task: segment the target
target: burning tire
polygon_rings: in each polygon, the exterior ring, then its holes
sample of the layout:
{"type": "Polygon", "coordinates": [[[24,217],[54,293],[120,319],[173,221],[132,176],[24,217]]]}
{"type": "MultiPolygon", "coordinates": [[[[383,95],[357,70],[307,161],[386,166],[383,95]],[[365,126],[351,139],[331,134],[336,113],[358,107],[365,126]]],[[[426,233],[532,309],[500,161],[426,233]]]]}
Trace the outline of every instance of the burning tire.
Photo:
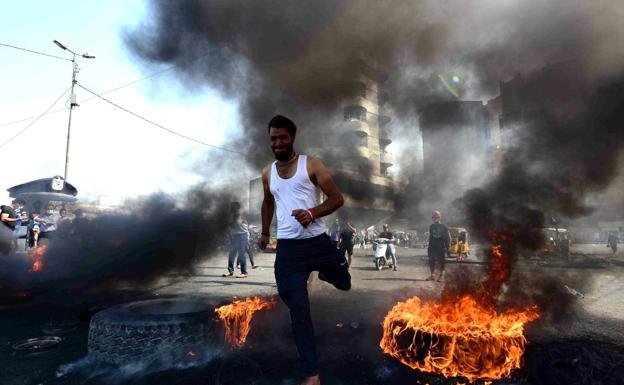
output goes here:
{"type": "Polygon", "coordinates": [[[118,366],[136,362],[149,363],[157,361],[177,363],[182,362],[192,353],[193,358],[199,352],[214,350],[222,339],[217,337],[216,328],[214,306],[199,301],[179,299],[159,299],[135,302],[116,306],[96,313],[91,319],[88,340],[88,352],[91,359],[99,362],[118,366]]]}

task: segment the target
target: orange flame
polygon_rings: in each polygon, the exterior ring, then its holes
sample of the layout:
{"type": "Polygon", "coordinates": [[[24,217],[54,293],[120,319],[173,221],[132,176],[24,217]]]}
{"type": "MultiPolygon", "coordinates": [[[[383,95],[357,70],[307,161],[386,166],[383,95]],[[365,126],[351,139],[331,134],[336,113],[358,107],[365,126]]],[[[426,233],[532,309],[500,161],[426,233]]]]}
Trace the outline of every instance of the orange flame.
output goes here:
{"type": "Polygon", "coordinates": [[[33,272],[38,272],[42,270],[44,265],[42,260],[44,255],[46,251],[47,246],[41,246],[36,248],[34,252],[31,255],[32,260],[33,258],[33,262],[32,267],[30,271],[33,272]]]}
{"type": "Polygon", "coordinates": [[[513,370],[521,366],[526,340],[523,334],[524,324],[537,318],[536,308],[529,308],[522,311],[510,311],[499,314],[478,304],[473,297],[467,295],[455,302],[440,304],[431,302],[421,303],[417,296],[397,304],[386,316],[383,323],[384,332],[380,345],[384,352],[394,357],[407,366],[427,372],[441,374],[446,377],[464,376],[470,381],[480,378],[497,379],[508,376],[513,370]]]}
{"type": "Polygon", "coordinates": [[[241,347],[245,342],[250,330],[250,324],[254,313],[259,310],[273,308],[276,304],[275,299],[267,299],[257,296],[242,301],[237,300],[230,304],[219,307],[215,311],[221,321],[223,321],[225,329],[225,341],[234,347],[241,347]]]}
{"type": "Polygon", "coordinates": [[[496,298],[504,282],[509,278],[512,265],[509,251],[513,250],[513,237],[507,234],[493,234],[492,238],[496,244],[491,248],[486,277],[473,292],[459,295],[446,289],[442,294],[442,303],[430,302],[421,303],[420,298],[414,297],[395,305],[386,316],[383,323],[383,335],[380,345],[383,351],[411,368],[442,375],[446,377],[465,377],[471,382],[477,379],[498,379],[509,376],[514,369],[520,368],[526,342],[523,332],[525,324],[538,318],[537,306],[528,307],[522,310],[510,310],[500,313],[496,313],[496,298]]]}

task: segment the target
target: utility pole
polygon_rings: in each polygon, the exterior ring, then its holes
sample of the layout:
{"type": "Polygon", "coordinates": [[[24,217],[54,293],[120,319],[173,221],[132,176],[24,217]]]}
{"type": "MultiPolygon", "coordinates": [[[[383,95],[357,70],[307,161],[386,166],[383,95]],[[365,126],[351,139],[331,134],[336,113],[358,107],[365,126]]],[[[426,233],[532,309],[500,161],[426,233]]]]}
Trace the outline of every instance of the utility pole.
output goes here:
{"type": "MultiPolygon", "coordinates": [[[[68,175],[69,161],[70,148],[71,128],[71,124],[72,114],[73,108],[79,106],[76,101],[76,96],[74,93],[75,84],[77,83],[76,78],[77,73],[79,72],[79,68],[76,62],[76,53],[68,48],[57,40],[52,41],[61,49],[69,51],[73,56],[71,61],[72,63],[72,81],[70,97],[69,115],[67,133],[66,150],[65,159],[64,174],[64,178],[67,182],[68,175]]],[[[85,53],[78,56],[88,59],[93,59],[96,57],[85,53]]]]}

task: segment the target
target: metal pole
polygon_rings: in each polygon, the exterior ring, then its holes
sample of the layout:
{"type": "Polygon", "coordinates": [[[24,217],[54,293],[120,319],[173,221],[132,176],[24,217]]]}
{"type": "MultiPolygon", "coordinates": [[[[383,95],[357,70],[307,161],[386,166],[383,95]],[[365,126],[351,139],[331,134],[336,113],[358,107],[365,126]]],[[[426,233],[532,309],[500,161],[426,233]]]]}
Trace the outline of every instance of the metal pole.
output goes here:
{"type": "Polygon", "coordinates": [[[67,134],[66,151],[64,173],[64,178],[67,182],[68,176],[69,159],[70,147],[71,123],[72,111],[75,105],[75,100],[74,89],[76,82],[76,75],[78,71],[78,66],[76,62],[76,56],[77,55],[73,54],[72,64],[73,68],[72,77],[72,81],[70,97],[69,118],[68,123],[67,134]]]}

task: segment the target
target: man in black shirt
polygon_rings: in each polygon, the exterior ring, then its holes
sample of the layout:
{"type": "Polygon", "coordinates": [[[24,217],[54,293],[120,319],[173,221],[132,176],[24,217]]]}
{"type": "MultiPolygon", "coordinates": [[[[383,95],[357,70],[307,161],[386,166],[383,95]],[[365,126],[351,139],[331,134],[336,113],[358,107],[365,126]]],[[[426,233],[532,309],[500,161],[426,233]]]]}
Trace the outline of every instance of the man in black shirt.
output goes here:
{"type": "Polygon", "coordinates": [[[15,210],[19,207],[17,201],[13,201],[11,206],[4,205],[0,206],[0,220],[6,227],[11,232],[3,231],[0,242],[1,243],[0,248],[3,254],[8,255],[13,247],[15,243],[13,233],[16,227],[18,220],[18,216],[15,210]]]}
{"type": "Polygon", "coordinates": [[[387,246],[391,254],[392,261],[393,265],[393,270],[397,272],[397,263],[396,252],[394,246],[394,242],[395,244],[396,240],[393,233],[389,230],[389,225],[384,223],[383,228],[383,232],[379,234],[378,238],[385,238],[390,240],[391,242],[387,246]]]}
{"type": "Polygon", "coordinates": [[[15,210],[19,207],[18,203],[14,200],[11,206],[3,205],[0,208],[1,211],[0,216],[0,221],[11,230],[14,230],[16,226],[18,220],[18,216],[15,210]]]}
{"type": "Polygon", "coordinates": [[[450,241],[450,236],[448,228],[444,225],[440,223],[441,219],[441,215],[440,211],[436,210],[432,212],[432,218],[433,222],[430,227],[429,233],[428,257],[431,276],[426,279],[429,281],[436,280],[440,282],[443,276],[445,267],[445,256],[449,253],[450,241]],[[437,278],[435,276],[436,263],[439,265],[439,272],[437,278]]]}

